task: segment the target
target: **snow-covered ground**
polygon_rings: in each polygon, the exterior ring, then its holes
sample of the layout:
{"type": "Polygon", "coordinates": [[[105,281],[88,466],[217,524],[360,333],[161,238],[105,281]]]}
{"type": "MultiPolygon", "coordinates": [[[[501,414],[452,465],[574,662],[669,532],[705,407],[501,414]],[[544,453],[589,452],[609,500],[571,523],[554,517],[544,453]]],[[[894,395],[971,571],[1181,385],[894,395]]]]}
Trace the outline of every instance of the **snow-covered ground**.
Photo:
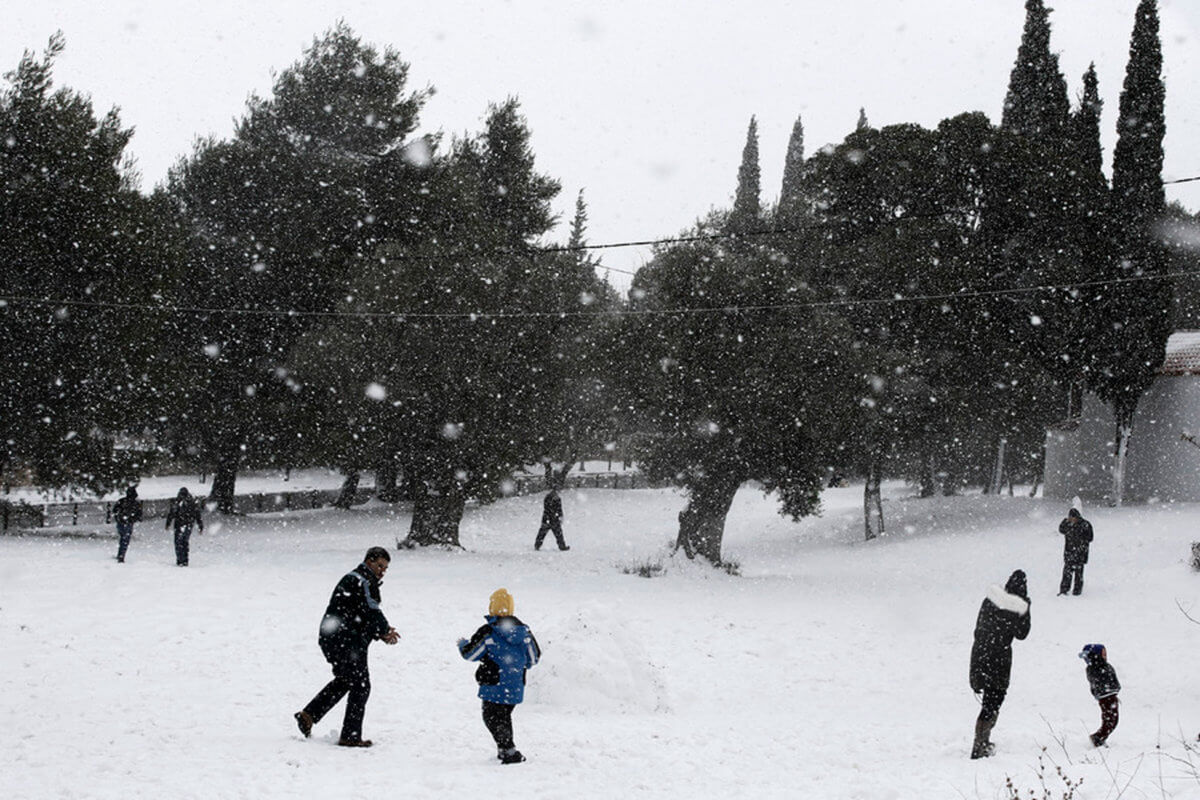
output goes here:
{"type": "Polygon", "coordinates": [[[1040,499],[974,496],[919,501],[892,484],[885,505],[889,535],[861,543],[861,487],[829,490],[824,517],[791,524],[758,490],[743,488],[730,514],[725,553],[742,566],[740,578],[664,557],[683,498],[672,490],[574,490],[563,493],[569,553],[531,549],[542,497],[519,497],[467,511],[461,535],[467,552],[396,552],[383,587],[384,610],[403,637],[398,647],[372,646],[372,691],[364,731],[377,745],[361,752],[334,746],[341,705],[304,741],[291,717],[330,676],[314,640],[332,586],[374,544],[393,545],[409,518],[382,505],[217,520],[193,540],[191,568],[175,568],[168,535],[156,524],[139,525],[126,565],[115,564],[113,539],[0,536],[0,798],[492,797],[1008,798],[1007,776],[1024,796],[1043,787],[1035,772],[1040,756],[1053,797],[1064,796],[1054,767],[1081,784],[1075,798],[1200,798],[1200,691],[1195,672],[1200,630],[1179,608],[1200,620],[1200,577],[1186,563],[1191,540],[1200,538],[1200,505],[1088,508],[1097,532],[1082,597],[1057,597],[1064,505],[1040,499]],[[500,767],[480,718],[471,665],[460,660],[454,642],[480,625],[489,593],[505,585],[545,650],[514,721],[526,764],[500,767]],[[976,706],[966,675],[973,623],[986,589],[1019,567],[1028,572],[1034,622],[1029,640],[1015,643],[1013,683],[993,735],[998,754],[980,762],[967,759],[976,706]],[[1076,654],[1084,643],[1104,642],[1123,685],[1120,727],[1101,751],[1086,742],[1100,717],[1076,654]],[[646,580],[623,569],[665,560],[666,575],[646,580]]]}

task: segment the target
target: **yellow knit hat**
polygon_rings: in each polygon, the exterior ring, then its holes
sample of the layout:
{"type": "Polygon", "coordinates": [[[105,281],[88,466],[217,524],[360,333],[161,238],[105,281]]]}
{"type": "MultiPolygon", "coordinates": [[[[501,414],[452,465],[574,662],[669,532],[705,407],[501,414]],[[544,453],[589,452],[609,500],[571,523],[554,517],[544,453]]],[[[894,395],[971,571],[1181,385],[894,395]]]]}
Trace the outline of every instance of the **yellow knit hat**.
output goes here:
{"type": "Polygon", "coordinates": [[[512,595],[504,588],[500,588],[491,594],[489,601],[489,614],[492,616],[510,616],[514,614],[514,601],[512,595]]]}

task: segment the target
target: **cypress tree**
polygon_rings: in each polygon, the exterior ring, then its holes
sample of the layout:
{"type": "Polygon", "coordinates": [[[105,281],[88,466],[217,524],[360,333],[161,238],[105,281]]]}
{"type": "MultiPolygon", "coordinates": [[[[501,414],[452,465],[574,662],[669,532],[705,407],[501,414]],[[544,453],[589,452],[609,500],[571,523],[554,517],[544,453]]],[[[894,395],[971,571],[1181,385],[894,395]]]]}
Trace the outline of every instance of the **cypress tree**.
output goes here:
{"type": "Polygon", "coordinates": [[[743,232],[754,230],[758,224],[760,213],[760,174],[757,123],[753,115],[748,126],[747,138],[738,172],[738,183],[733,207],[730,217],[730,229],[736,232],[743,232]]]}
{"type": "Polygon", "coordinates": [[[1118,139],[1114,152],[1113,175],[1113,194],[1119,213],[1130,222],[1145,224],[1161,214],[1165,204],[1162,182],[1165,89],[1162,79],[1162,57],[1156,0],[1141,0],[1136,13],[1135,26],[1131,37],[1130,56],[1120,101],[1117,125],[1118,139]]]}
{"type": "Polygon", "coordinates": [[[1072,151],[1075,155],[1077,173],[1080,185],[1089,202],[1099,203],[1108,189],[1102,168],[1103,159],[1100,138],[1100,121],[1103,104],[1098,91],[1098,80],[1093,62],[1083,76],[1083,91],[1078,109],[1071,115],[1069,132],[1072,151]]]}
{"type": "MultiPolygon", "coordinates": [[[[1162,180],[1165,91],[1161,75],[1162,59],[1156,0],[1142,0],[1137,8],[1125,80],[1120,100],[1113,171],[1113,245],[1106,275],[1113,281],[1164,274],[1168,260],[1166,251],[1153,230],[1166,211],[1162,180]]],[[[1161,279],[1135,283],[1113,283],[1104,289],[1096,312],[1110,324],[1099,347],[1097,368],[1092,373],[1091,388],[1113,408],[1117,430],[1117,443],[1114,468],[1113,499],[1119,506],[1123,500],[1124,462],[1138,401],[1153,382],[1164,356],[1166,340],[1170,333],[1172,288],[1169,281],[1161,279]]]]}
{"type": "Polygon", "coordinates": [[[782,225],[786,227],[793,223],[803,205],[804,132],[801,117],[796,118],[788,144],[785,159],[778,212],[782,225]]]}
{"type": "Polygon", "coordinates": [[[1002,117],[1002,128],[1030,138],[1060,135],[1070,112],[1065,80],[1059,68],[1057,55],[1050,51],[1050,34],[1049,13],[1042,0],[1026,0],[1026,21],[1015,64],[1011,74],[1002,117]]]}

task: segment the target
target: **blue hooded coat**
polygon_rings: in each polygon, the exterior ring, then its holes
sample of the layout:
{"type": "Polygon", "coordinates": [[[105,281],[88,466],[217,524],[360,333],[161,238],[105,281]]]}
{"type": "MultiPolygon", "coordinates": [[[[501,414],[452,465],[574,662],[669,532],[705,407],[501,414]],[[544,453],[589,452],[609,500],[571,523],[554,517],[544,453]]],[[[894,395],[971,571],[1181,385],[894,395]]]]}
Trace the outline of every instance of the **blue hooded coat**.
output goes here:
{"type": "Polygon", "coordinates": [[[481,662],[475,676],[479,686],[478,695],[482,700],[498,704],[515,705],[523,701],[526,670],[540,660],[540,648],[530,629],[514,616],[490,616],[485,617],[487,624],[481,626],[469,640],[463,638],[458,644],[460,653],[465,660],[481,662]]]}

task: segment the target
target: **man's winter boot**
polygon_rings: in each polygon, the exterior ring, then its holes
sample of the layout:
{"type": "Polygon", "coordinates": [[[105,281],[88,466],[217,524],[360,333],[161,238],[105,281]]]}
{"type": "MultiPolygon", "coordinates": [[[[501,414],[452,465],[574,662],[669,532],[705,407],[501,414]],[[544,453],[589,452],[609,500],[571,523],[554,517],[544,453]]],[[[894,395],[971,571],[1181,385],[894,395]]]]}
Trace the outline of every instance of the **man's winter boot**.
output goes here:
{"type": "Polygon", "coordinates": [[[502,764],[507,764],[520,763],[526,760],[524,756],[515,747],[500,751],[498,758],[502,764]]]}
{"type": "Polygon", "coordinates": [[[307,711],[301,710],[293,715],[299,729],[303,736],[306,738],[310,737],[314,723],[312,716],[307,711]]]}
{"type": "Polygon", "coordinates": [[[991,756],[994,752],[994,746],[989,740],[991,730],[995,723],[990,720],[977,720],[975,728],[975,737],[970,759],[976,759],[991,756]]]}

